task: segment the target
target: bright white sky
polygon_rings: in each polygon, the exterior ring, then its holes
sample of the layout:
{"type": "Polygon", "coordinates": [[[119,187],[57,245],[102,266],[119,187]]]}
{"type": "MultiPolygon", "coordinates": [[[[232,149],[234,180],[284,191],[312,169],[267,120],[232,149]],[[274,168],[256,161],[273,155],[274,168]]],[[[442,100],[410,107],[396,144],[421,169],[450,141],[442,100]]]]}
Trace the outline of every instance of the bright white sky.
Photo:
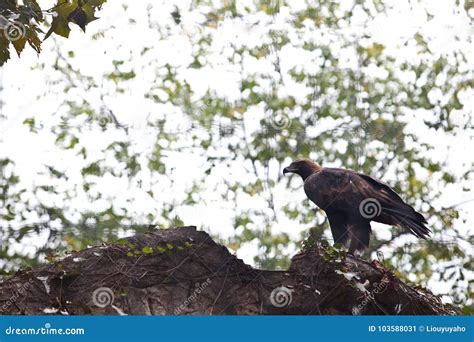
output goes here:
{"type": "MultiPolygon", "coordinates": [[[[55,137],[46,129],[33,134],[21,122],[33,116],[47,128],[58,123],[57,111],[63,96],[62,89],[54,84],[61,76],[51,67],[55,49],[74,52],[76,56],[70,63],[99,82],[104,72],[113,70],[111,61],[133,57],[130,66],[142,71],[134,80],[129,81],[126,92],[105,97],[105,101],[121,122],[130,128],[128,138],[136,151],[149,151],[155,142],[153,130],[146,126],[146,121],[163,117],[172,118],[167,126],[176,129],[187,125],[179,119],[183,115],[173,107],[155,104],[142,96],[149,88],[157,66],[168,63],[178,68],[178,76],[190,84],[197,98],[210,89],[231,101],[240,98],[239,81],[248,74],[272,74],[273,66],[271,59],[256,60],[247,56],[241,71],[239,61],[229,62],[228,55],[233,53],[231,45],[253,46],[261,43],[270,26],[288,29],[287,21],[293,12],[306,5],[304,0],[292,0],[273,18],[257,12],[240,18],[226,18],[217,29],[205,28],[214,37],[207,58],[208,67],[197,69],[188,68],[198,32],[204,17],[199,11],[188,11],[190,1],[138,1],[110,0],[99,14],[101,18],[87,27],[87,35],[74,26],[69,40],[59,38],[49,39],[43,43],[44,51],[38,56],[27,47],[20,60],[14,56],[1,70],[4,89],[1,95],[4,102],[3,113],[6,117],[1,124],[0,153],[15,161],[22,182],[28,186],[50,181],[39,175],[44,169],[44,164],[53,165],[70,176],[69,184],[56,184],[60,189],[72,189],[81,182],[80,168],[85,164],[73,151],[64,151],[54,144],[55,137]],[[152,5],[152,20],[162,27],[171,26],[166,37],[148,26],[146,9],[152,5]],[[169,14],[176,6],[182,10],[182,26],[176,27],[169,14]],[[105,37],[95,40],[90,38],[103,30],[105,37]],[[149,54],[139,54],[144,46],[153,48],[149,54]],[[44,63],[44,69],[33,69],[35,65],[44,63]]],[[[401,62],[420,58],[416,44],[404,44],[418,31],[429,37],[429,46],[435,57],[462,47],[468,62],[464,68],[474,71],[474,48],[470,38],[474,35],[474,26],[465,13],[456,13],[453,1],[394,1],[389,1],[394,7],[365,27],[357,24],[347,28],[347,34],[361,35],[364,31],[386,46],[386,50],[401,62]],[[424,8],[434,17],[429,19],[424,8]]],[[[104,200],[90,204],[83,192],[67,206],[93,210],[107,207],[109,202],[129,207],[139,223],[148,212],[155,212],[166,200],[183,198],[191,182],[189,170],[201,170],[202,158],[192,155],[172,154],[165,162],[175,168],[175,179],[180,179],[172,185],[144,172],[140,176],[155,194],[154,198],[128,184],[127,180],[106,175],[95,190],[104,194],[104,200]]],[[[437,147],[431,158],[439,160],[447,160],[450,170],[459,176],[471,168],[474,162],[473,132],[459,128],[474,117],[474,91],[469,89],[459,95],[465,108],[453,114],[453,123],[458,126],[451,135],[428,129],[422,121],[435,114],[422,110],[406,114],[407,133],[415,133],[425,142],[437,147]]],[[[234,206],[221,200],[219,193],[225,190],[220,180],[224,177],[245,181],[255,178],[244,168],[217,167],[203,186],[207,189],[203,203],[194,207],[178,208],[177,212],[183,221],[210,231],[224,240],[235,233],[231,223],[234,206]]],[[[81,143],[90,151],[88,162],[102,157],[102,149],[112,141],[125,138],[122,131],[113,129],[103,132],[92,129],[82,134],[81,143]]],[[[298,47],[297,36],[280,53],[282,73],[298,65],[306,70],[318,71],[312,57],[298,47]]],[[[472,181],[443,188],[443,195],[435,204],[438,209],[474,199],[472,181]],[[472,189],[462,192],[462,186],[472,189]]],[[[281,185],[273,189],[277,210],[290,201],[305,201],[303,190],[292,191],[281,185]]],[[[455,223],[466,232],[474,229],[474,200],[458,206],[461,218],[455,223]]],[[[275,232],[286,232],[296,241],[307,227],[290,222],[280,215],[271,230],[275,232]]],[[[270,210],[262,198],[241,195],[238,199],[239,207],[270,210]]],[[[258,241],[252,241],[237,251],[237,255],[252,265],[258,241]]],[[[256,129],[263,113],[257,107],[244,115],[250,130],[256,129]]],[[[306,90],[288,82],[281,92],[293,95],[297,99],[304,96],[306,90]]],[[[48,235],[44,234],[40,238],[32,237],[26,251],[34,253],[34,246],[45,241],[48,235]]],[[[74,90],[68,93],[69,98],[80,95],[98,104],[98,93],[74,94],[74,90]]],[[[375,230],[381,237],[389,234],[386,226],[376,226],[375,230]]],[[[237,1],[238,11],[252,5],[252,1],[237,1]]],[[[340,50],[341,59],[351,64],[350,52],[340,50]]],[[[354,23],[365,21],[362,11],[355,13],[354,23]]],[[[445,94],[434,92],[429,95],[441,101],[445,100],[445,94]]],[[[434,283],[436,293],[448,291],[439,283],[434,283]]],[[[274,180],[281,171],[275,164],[271,172],[274,180]]],[[[44,198],[62,207],[61,198],[44,198]]],[[[112,82],[104,82],[104,89],[114,91],[112,82]]],[[[388,182],[396,176],[388,172],[382,179],[388,182]]],[[[383,70],[375,68],[370,72],[383,77],[383,70]]],[[[123,167],[108,157],[109,162],[117,168],[123,167]]],[[[433,189],[437,187],[437,179],[431,181],[433,189]]],[[[330,39],[324,34],[316,39],[330,39]]],[[[353,1],[342,1],[349,7],[353,1]]],[[[294,245],[288,250],[294,252],[294,245]]]]}

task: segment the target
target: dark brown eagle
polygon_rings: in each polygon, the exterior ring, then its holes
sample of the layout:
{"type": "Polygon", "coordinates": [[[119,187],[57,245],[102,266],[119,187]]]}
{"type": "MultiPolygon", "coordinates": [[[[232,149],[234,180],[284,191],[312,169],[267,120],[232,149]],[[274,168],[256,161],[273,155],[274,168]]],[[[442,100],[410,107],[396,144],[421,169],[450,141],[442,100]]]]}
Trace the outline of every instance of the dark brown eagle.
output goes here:
{"type": "Polygon", "coordinates": [[[322,167],[311,160],[304,159],[293,162],[283,170],[283,174],[290,173],[295,173],[302,177],[306,194],[309,199],[326,212],[329,222],[334,241],[342,243],[350,252],[361,251],[368,247],[371,230],[370,221],[374,221],[390,225],[396,225],[406,228],[417,237],[425,239],[429,236],[430,230],[425,226],[427,222],[425,218],[402,200],[399,195],[387,185],[367,175],[346,169],[322,167]]]}

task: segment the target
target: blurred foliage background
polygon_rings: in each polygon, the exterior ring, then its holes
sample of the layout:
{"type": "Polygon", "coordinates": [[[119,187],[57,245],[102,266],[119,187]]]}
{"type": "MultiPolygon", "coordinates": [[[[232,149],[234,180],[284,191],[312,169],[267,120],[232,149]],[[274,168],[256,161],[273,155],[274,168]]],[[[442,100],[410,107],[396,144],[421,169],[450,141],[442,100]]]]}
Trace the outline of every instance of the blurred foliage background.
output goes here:
{"type": "MultiPolygon", "coordinates": [[[[123,1],[104,3],[100,19],[87,26],[88,34],[62,39],[53,36],[44,42],[40,60],[32,62],[32,70],[44,80],[33,94],[21,93],[43,102],[41,112],[27,111],[21,122],[30,135],[52,137],[52,153],[32,162],[29,182],[19,172],[14,149],[7,150],[7,136],[2,141],[0,192],[0,264],[4,275],[25,266],[35,266],[71,252],[156,227],[197,224],[239,255],[252,255],[254,264],[263,269],[285,269],[305,239],[330,239],[326,216],[305,199],[300,180],[280,176],[282,168],[298,157],[309,157],[325,165],[338,166],[361,171],[388,182],[406,201],[427,216],[434,238],[421,242],[398,228],[376,227],[367,258],[378,257],[401,278],[428,287],[468,313],[472,312],[473,266],[473,221],[460,209],[466,194],[473,194],[472,151],[474,79],[471,31],[455,31],[448,44],[423,25],[437,18],[421,1],[307,1],[196,1],[127,3],[123,1]],[[384,39],[382,27],[396,28],[390,20],[402,6],[407,11],[417,11],[419,22],[400,23],[401,37],[384,39]],[[449,156],[452,142],[464,144],[466,158],[453,162],[449,156]],[[441,200],[449,188],[448,201],[441,200]]],[[[89,11],[84,24],[69,14],[88,3],[74,1],[67,12],[40,20],[49,32],[69,36],[68,21],[82,27],[96,17],[89,11]]],[[[464,23],[472,23],[470,2],[449,1],[451,16],[464,23]]],[[[104,1],[96,1],[88,5],[100,7],[104,1]]]]}

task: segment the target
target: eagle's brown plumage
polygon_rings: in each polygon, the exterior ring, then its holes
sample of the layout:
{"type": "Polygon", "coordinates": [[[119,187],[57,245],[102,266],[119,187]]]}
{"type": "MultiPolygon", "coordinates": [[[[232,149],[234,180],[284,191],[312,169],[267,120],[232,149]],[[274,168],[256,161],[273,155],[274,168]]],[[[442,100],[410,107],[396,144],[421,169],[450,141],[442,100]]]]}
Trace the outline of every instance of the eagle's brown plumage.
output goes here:
{"type": "Polygon", "coordinates": [[[304,190],[309,199],[326,212],[330,225],[332,234],[335,242],[339,242],[345,245],[351,253],[357,250],[360,251],[368,247],[371,230],[370,221],[374,221],[386,224],[402,226],[418,237],[426,239],[430,232],[425,218],[402,200],[389,186],[367,175],[350,170],[335,168],[324,168],[311,160],[303,159],[294,162],[284,169],[283,173],[295,173],[301,176],[304,182],[304,190]]]}

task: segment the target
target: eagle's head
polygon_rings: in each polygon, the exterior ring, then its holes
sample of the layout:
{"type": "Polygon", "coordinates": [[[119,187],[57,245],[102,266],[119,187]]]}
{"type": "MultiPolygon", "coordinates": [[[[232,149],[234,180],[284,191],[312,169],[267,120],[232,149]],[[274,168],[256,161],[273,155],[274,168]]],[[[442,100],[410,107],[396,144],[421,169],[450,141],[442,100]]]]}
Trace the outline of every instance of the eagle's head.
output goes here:
{"type": "Polygon", "coordinates": [[[298,174],[304,180],[311,175],[321,170],[321,166],[318,164],[308,159],[302,159],[292,162],[287,168],[286,166],[283,170],[283,174],[292,173],[298,174]]]}

